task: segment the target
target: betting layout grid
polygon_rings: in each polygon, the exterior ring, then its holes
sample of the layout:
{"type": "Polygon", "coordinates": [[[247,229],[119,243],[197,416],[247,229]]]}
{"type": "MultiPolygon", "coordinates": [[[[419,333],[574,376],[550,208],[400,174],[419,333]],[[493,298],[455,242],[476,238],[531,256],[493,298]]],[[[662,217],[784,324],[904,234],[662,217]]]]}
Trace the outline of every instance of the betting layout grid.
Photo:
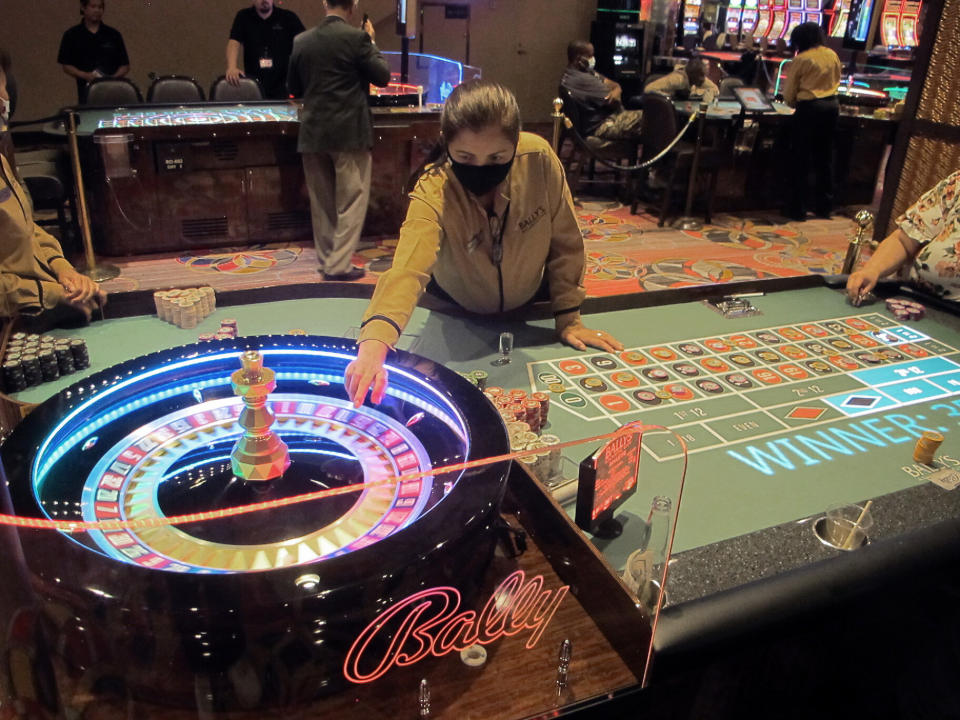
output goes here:
{"type": "MultiPolygon", "coordinates": [[[[585,354],[527,364],[532,391],[553,391],[554,405],[586,421],[607,421],[619,425],[636,420],[668,426],[682,435],[695,453],[749,438],[751,429],[758,435],[782,432],[960,394],[960,350],[879,314],[872,313],[631,348],[615,354],[585,354]]],[[[666,447],[652,454],[663,460],[679,456],[666,447]]]]}
{"type": "Polygon", "coordinates": [[[111,118],[101,119],[98,123],[98,128],[125,128],[244,123],[269,122],[291,122],[297,120],[297,110],[289,106],[260,107],[250,107],[162,110],[150,110],[114,113],[111,118]]]}

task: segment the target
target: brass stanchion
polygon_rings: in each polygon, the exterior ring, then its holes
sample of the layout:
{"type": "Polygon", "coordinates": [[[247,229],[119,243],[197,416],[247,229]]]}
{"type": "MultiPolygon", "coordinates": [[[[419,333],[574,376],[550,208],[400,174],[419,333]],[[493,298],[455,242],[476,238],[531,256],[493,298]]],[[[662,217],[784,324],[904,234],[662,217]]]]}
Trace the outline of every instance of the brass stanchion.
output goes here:
{"type": "Polygon", "coordinates": [[[85,265],[77,269],[82,273],[98,283],[120,276],[120,268],[110,264],[98,264],[94,253],[84,186],[81,170],[77,137],[76,120],[76,113],[73,109],[68,114],[68,123],[67,132],[75,186],[79,221],[85,256],[85,265]]]}
{"type": "Polygon", "coordinates": [[[692,205],[698,170],[702,142],[704,123],[708,107],[707,103],[700,103],[696,139],[688,183],[684,215],[676,220],[672,225],[675,229],[696,231],[703,229],[703,224],[692,216],[692,205]]]}
{"type": "Polygon", "coordinates": [[[562,99],[558,97],[553,100],[553,112],[551,116],[553,120],[552,148],[555,153],[559,154],[559,146],[562,126],[565,117],[562,111],[563,103],[562,99]]]}
{"type": "Polygon", "coordinates": [[[869,244],[873,244],[869,240],[865,241],[864,236],[865,231],[869,225],[873,222],[873,214],[866,210],[861,210],[855,216],[855,220],[858,226],[858,230],[855,238],[850,241],[842,267],[841,274],[848,275],[853,272],[859,262],[863,246],[869,244]]]}

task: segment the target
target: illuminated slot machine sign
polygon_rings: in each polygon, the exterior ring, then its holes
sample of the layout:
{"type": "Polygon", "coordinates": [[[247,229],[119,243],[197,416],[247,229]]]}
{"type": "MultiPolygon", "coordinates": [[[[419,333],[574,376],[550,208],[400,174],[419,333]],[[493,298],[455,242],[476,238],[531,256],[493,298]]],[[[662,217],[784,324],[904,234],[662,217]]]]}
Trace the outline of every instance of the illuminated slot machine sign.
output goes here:
{"type": "Polygon", "coordinates": [[[903,4],[901,0],[887,0],[884,5],[881,21],[881,39],[883,44],[887,46],[901,46],[902,42],[899,34],[900,30],[900,18],[903,4]]]}
{"type": "Polygon", "coordinates": [[[814,22],[821,26],[822,23],[821,0],[806,0],[805,22],[814,22]]]}
{"type": "Polygon", "coordinates": [[[742,31],[746,34],[755,34],[758,21],[758,0],[744,0],[744,8],[742,12],[742,31]]]}
{"type": "Polygon", "coordinates": [[[903,46],[915,47],[918,43],[918,21],[922,2],[904,2],[899,24],[900,32],[900,39],[903,46]]]}
{"type": "Polygon", "coordinates": [[[772,17],[771,24],[767,37],[774,39],[782,37],[786,21],[786,7],[785,0],[773,0],[773,4],[771,13],[772,17]]]}
{"type": "Polygon", "coordinates": [[[583,460],[580,465],[579,482],[575,518],[576,524],[583,529],[599,537],[616,537],[623,528],[613,517],[614,510],[636,492],[642,433],[638,432],[625,433],[609,442],[599,450],[583,460]]]}
{"type": "Polygon", "coordinates": [[[614,45],[614,52],[612,57],[612,61],[618,75],[633,71],[638,72],[640,67],[640,59],[639,55],[640,51],[638,35],[634,33],[619,33],[615,36],[614,45]]]}
{"type": "Polygon", "coordinates": [[[789,0],[787,12],[787,24],[784,33],[784,37],[789,38],[793,29],[804,22],[804,0],[789,0]]]}
{"type": "Polygon", "coordinates": [[[740,27],[743,3],[743,0],[731,0],[727,11],[726,20],[726,31],[729,35],[738,36],[740,31],[740,27]]]}
{"type": "Polygon", "coordinates": [[[754,33],[755,37],[767,37],[771,27],[772,17],[772,0],[760,0],[757,11],[758,15],[754,33]]]}

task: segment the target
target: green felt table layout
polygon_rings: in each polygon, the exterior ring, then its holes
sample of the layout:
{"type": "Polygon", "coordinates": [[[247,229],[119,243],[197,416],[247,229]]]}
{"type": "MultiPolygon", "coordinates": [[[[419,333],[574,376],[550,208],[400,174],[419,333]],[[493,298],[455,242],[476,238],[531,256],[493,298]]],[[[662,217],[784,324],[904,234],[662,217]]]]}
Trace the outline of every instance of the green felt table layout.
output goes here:
{"type": "MultiPolygon", "coordinates": [[[[940,464],[956,463],[960,414],[960,324],[955,316],[931,309],[921,321],[896,322],[881,302],[854,309],[837,289],[812,287],[770,292],[750,299],[761,314],[729,320],[700,300],[586,314],[585,324],[609,331],[626,345],[623,353],[578,352],[554,341],[551,320],[514,321],[492,318],[466,318],[417,308],[399,346],[461,371],[483,369],[489,373],[489,385],[547,391],[559,383],[565,390],[552,393],[547,431],[566,441],[601,434],[633,420],[670,429],[645,432],[639,490],[617,513],[625,528],[620,538],[598,542],[616,568],[639,543],[651,496],[661,491],[675,496],[684,458],[673,431],[687,443],[689,459],[674,552],[694,548],[821,512],[831,505],[860,501],[924,483],[927,470],[911,459],[916,440],[925,429],[944,432],[946,439],[938,454],[940,464]],[[500,331],[513,331],[516,340],[510,365],[493,366],[500,331]]],[[[223,318],[237,318],[240,335],[282,333],[298,328],[317,335],[355,336],[366,299],[305,298],[219,308],[196,329],[182,330],[149,315],[109,319],[86,328],[52,334],[83,337],[89,346],[92,372],[149,352],[195,341],[198,334],[215,331],[223,318]]],[[[79,379],[74,375],[21,392],[16,399],[37,403],[79,379]]],[[[568,458],[579,463],[597,444],[566,450],[568,458]]]]}

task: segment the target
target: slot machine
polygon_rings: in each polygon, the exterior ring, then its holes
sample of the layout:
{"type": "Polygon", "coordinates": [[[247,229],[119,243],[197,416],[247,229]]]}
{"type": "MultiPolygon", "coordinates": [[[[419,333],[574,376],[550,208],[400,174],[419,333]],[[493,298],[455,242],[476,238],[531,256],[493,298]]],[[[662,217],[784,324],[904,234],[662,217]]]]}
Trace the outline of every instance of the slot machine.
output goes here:
{"type": "Polygon", "coordinates": [[[822,4],[822,0],[806,0],[806,10],[804,14],[805,22],[814,22],[821,26],[823,21],[822,4]]]}
{"type": "Polygon", "coordinates": [[[773,0],[771,12],[772,19],[770,28],[768,32],[767,37],[774,40],[783,36],[786,22],[787,11],[786,0],[773,0]]]}
{"type": "Polygon", "coordinates": [[[915,47],[918,43],[918,23],[920,11],[922,3],[905,0],[902,5],[899,28],[901,45],[906,46],[915,47]]]}
{"type": "Polygon", "coordinates": [[[726,33],[736,39],[739,36],[740,30],[742,10],[742,4],[743,0],[730,0],[726,17],[726,33]]]}
{"type": "Polygon", "coordinates": [[[757,23],[753,34],[758,38],[767,37],[771,27],[773,0],[759,0],[757,12],[758,14],[757,23]]]}
{"type": "Polygon", "coordinates": [[[842,38],[846,34],[847,24],[849,17],[848,0],[837,0],[830,18],[828,30],[829,36],[842,38]]]}
{"type": "Polygon", "coordinates": [[[804,0],[788,0],[787,11],[787,20],[785,29],[782,36],[788,40],[793,29],[804,22],[804,0]]]}
{"type": "Polygon", "coordinates": [[[755,30],[757,26],[759,14],[758,11],[758,0],[744,0],[744,5],[741,16],[741,26],[743,34],[755,35],[755,30]]]}
{"type": "Polygon", "coordinates": [[[901,46],[902,42],[899,35],[900,29],[900,17],[903,5],[902,0],[886,0],[883,8],[881,20],[881,43],[889,47],[892,46],[901,46]]]}
{"type": "Polygon", "coordinates": [[[683,28],[684,36],[693,36],[698,35],[700,28],[700,16],[702,0],[686,0],[684,4],[684,19],[683,28]]]}
{"type": "Polygon", "coordinates": [[[624,86],[625,91],[631,87],[631,83],[639,82],[644,72],[644,42],[650,40],[645,34],[645,25],[627,21],[627,18],[635,19],[636,15],[615,16],[611,14],[601,16],[597,13],[600,18],[591,23],[590,41],[594,48],[598,72],[624,86]]]}

